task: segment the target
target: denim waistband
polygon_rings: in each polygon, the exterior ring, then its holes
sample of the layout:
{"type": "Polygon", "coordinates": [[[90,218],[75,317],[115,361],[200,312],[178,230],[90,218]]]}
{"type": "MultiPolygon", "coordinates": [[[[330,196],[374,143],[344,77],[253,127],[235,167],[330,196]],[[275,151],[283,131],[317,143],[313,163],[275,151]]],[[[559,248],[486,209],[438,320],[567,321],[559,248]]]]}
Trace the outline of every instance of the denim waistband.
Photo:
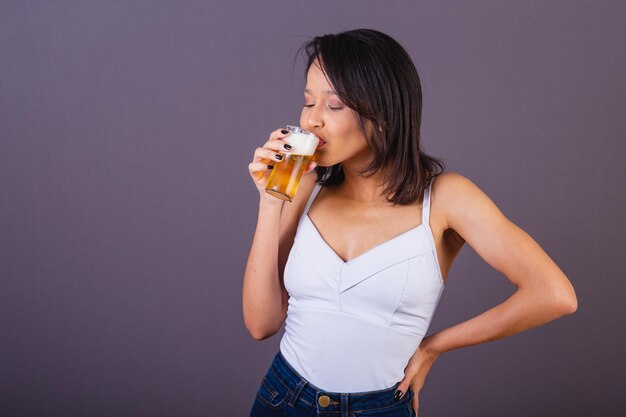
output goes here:
{"type": "MultiPolygon", "coordinates": [[[[370,391],[345,393],[326,391],[312,384],[298,373],[287,361],[279,350],[272,361],[271,368],[282,383],[287,387],[291,394],[286,400],[292,407],[300,398],[317,407],[318,412],[340,412],[351,411],[365,411],[386,408],[408,400],[412,397],[412,390],[409,388],[405,395],[398,402],[393,399],[399,382],[386,389],[370,391]],[[329,397],[329,404],[325,407],[321,406],[319,400],[321,396],[329,397]]],[[[323,404],[328,402],[328,399],[324,399],[323,404]]]]}

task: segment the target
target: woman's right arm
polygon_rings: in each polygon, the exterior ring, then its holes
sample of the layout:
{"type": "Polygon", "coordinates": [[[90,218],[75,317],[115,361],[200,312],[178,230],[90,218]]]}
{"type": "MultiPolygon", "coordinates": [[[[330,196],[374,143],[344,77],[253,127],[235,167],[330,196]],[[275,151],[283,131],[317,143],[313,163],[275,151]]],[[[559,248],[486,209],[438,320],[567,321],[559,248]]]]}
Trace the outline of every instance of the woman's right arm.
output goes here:
{"type": "MultiPolygon", "coordinates": [[[[261,148],[257,148],[254,161],[249,165],[250,173],[256,184],[260,195],[257,224],[245,271],[242,294],[243,313],[245,326],[254,339],[262,340],[271,336],[279,330],[286,317],[288,302],[288,295],[283,282],[282,273],[296,231],[298,215],[312,186],[312,175],[304,175],[294,199],[290,204],[267,194],[264,189],[271,170],[267,165],[274,165],[277,161],[273,155],[284,151],[282,138],[286,135],[279,129],[270,134],[270,140],[261,148]]],[[[304,173],[308,174],[315,167],[313,162],[304,173]]]]}

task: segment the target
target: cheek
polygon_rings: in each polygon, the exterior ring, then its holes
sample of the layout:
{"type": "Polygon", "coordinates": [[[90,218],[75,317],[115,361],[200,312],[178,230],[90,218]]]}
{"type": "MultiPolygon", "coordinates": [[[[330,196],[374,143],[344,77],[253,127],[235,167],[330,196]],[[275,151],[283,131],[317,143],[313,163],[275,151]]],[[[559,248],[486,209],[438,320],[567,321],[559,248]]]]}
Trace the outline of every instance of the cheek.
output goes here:
{"type": "Polygon", "coordinates": [[[299,126],[301,127],[303,126],[304,118],[304,107],[303,110],[302,109],[299,122],[299,126]]]}

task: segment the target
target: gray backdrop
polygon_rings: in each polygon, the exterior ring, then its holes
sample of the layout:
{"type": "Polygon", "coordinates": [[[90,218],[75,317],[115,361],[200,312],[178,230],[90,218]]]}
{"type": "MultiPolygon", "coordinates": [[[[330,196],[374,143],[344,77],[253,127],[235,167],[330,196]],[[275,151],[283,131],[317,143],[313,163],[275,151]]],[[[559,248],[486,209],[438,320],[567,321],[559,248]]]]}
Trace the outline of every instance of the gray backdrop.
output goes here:
{"type": "MultiPolygon", "coordinates": [[[[292,69],[296,47],[314,35],[364,27],[385,31],[406,47],[418,68],[424,90],[423,147],[482,188],[510,219],[533,236],[570,278],[578,293],[579,309],[575,314],[508,338],[443,354],[431,370],[421,395],[420,416],[618,416],[626,413],[622,391],[625,381],[624,338],[625,204],[626,4],[620,1],[312,1],[4,1],[0,5],[0,416],[246,416],[283,332],[263,342],[253,341],[243,325],[241,299],[243,273],[256,222],[258,195],[246,168],[256,147],[263,144],[272,129],[299,121],[304,83],[302,62],[292,69]]],[[[429,334],[468,319],[504,301],[516,289],[466,245],[452,269],[429,334]]]]}

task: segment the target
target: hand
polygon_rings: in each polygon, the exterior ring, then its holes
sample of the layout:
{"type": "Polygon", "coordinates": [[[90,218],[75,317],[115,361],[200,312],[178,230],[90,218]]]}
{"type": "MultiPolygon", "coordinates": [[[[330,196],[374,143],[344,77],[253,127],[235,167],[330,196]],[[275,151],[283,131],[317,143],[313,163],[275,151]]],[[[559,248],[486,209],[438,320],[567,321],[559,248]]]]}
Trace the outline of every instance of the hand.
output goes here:
{"type": "Polygon", "coordinates": [[[410,387],[414,394],[412,401],[412,407],[415,412],[416,417],[418,416],[419,398],[419,393],[423,386],[427,375],[434,362],[439,356],[439,354],[428,349],[428,338],[424,338],[416,351],[409,361],[404,370],[405,376],[397,387],[403,397],[410,387]]]}
{"type": "MultiPolygon", "coordinates": [[[[277,153],[290,151],[284,145],[290,146],[282,139],[289,135],[289,131],[283,128],[271,132],[269,139],[262,147],[257,147],[255,151],[253,160],[249,165],[249,172],[262,198],[266,198],[272,201],[276,201],[276,198],[271,196],[265,192],[265,187],[273,166],[284,158],[284,153],[281,159],[276,158],[277,153]]],[[[305,175],[313,170],[317,165],[312,161],[302,175],[305,175]]]]}

